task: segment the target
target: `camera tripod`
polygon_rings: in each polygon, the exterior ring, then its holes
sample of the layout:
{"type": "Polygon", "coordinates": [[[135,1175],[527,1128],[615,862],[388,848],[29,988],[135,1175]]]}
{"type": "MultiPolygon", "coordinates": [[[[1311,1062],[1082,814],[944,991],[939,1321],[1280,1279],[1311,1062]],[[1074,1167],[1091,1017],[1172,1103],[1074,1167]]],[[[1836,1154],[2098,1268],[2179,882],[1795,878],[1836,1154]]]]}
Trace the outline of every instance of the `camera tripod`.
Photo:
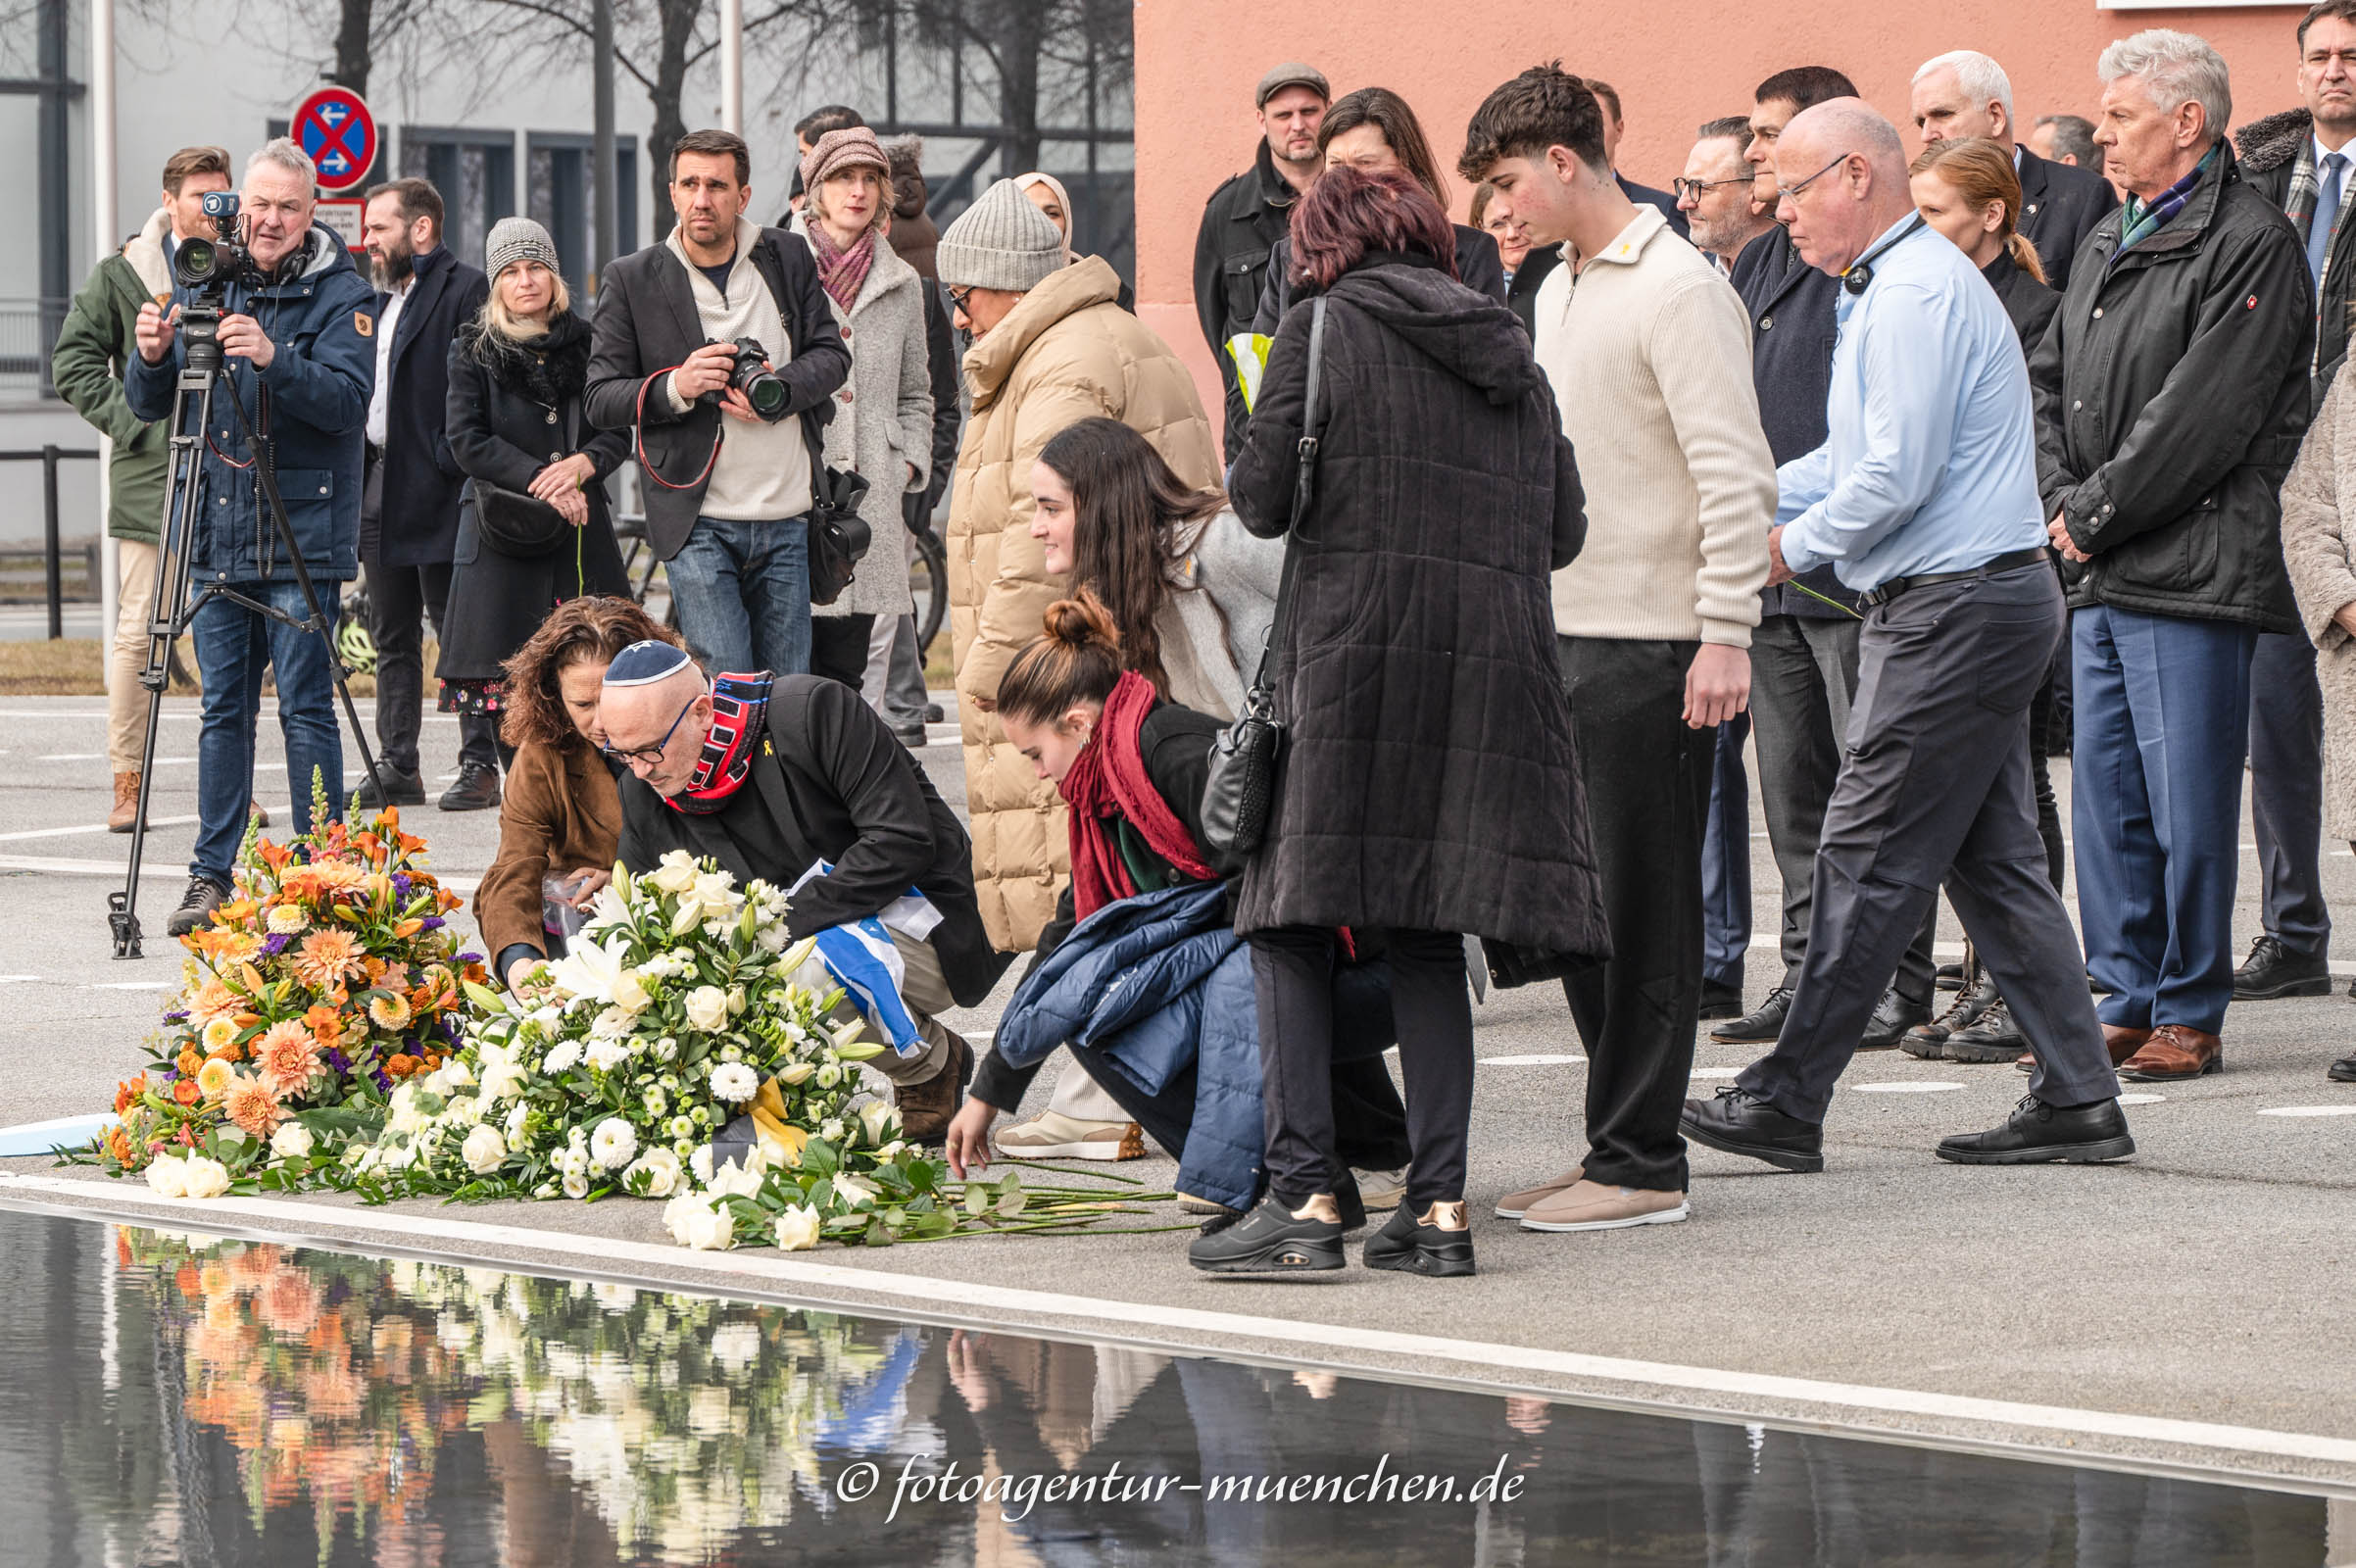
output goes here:
{"type": "MultiPolygon", "coordinates": [[[[149,695],[125,887],[108,897],[115,958],[142,957],[140,923],[135,909],[155,769],[154,760],[172,652],[205,603],[218,598],[323,640],[331,677],[368,776],[381,792],[382,782],[348,687],[348,670],[303,558],[279,491],[266,438],[258,437],[232,380],[225,395],[249,451],[264,509],[302,594],[308,613],[302,618],[217,582],[193,589],[194,542],[200,514],[202,460],[217,391],[223,376],[223,357],[217,340],[218,305],[200,303],[181,310],[186,354],[177,379],[171,424],[169,486],[147,629],[148,650],[139,680],[149,695]]],[[[343,796],[342,779],[324,780],[332,800],[343,796]]],[[[290,788],[300,793],[306,781],[289,778],[290,788]]]]}

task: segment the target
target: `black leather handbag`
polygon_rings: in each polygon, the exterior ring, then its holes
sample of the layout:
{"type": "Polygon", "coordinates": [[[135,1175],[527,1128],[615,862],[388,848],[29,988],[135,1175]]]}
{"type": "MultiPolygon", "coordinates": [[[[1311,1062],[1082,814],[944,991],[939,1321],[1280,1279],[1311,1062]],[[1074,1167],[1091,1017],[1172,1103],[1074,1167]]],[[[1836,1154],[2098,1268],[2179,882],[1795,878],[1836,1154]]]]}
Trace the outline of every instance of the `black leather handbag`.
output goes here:
{"type": "Polygon", "coordinates": [[[859,515],[859,507],[870,488],[869,479],[858,473],[835,470],[822,462],[815,440],[810,441],[813,502],[809,520],[809,573],[812,605],[831,605],[853,581],[859,564],[872,542],[872,527],[859,515]]]}
{"type": "Polygon", "coordinates": [[[1212,743],[1201,813],[1203,831],[1211,848],[1242,858],[1255,853],[1263,841],[1274,807],[1286,736],[1284,721],[1276,715],[1269,675],[1273,650],[1288,624],[1299,555],[1298,531],[1313,501],[1319,439],[1316,433],[1327,298],[1319,296],[1313,304],[1298,472],[1283,571],[1268,639],[1240,714],[1212,743]]]}
{"type": "MultiPolygon", "coordinates": [[[[476,477],[467,481],[481,542],[499,554],[519,559],[532,559],[549,554],[576,533],[553,505],[528,493],[509,489],[476,477]]],[[[577,451],[576,410],[566,416],[566,451],[577,451]]]]}

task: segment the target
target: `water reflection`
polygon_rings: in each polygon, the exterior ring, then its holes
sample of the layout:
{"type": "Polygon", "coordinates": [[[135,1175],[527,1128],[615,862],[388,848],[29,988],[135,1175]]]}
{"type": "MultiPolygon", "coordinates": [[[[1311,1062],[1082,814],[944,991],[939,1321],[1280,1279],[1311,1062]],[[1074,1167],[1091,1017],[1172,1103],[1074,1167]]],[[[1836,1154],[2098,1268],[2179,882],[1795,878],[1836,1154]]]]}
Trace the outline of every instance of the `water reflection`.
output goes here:
{"type": "Polygon", "coordinates": [[[2073,1564],[2087,1568],[2321,1568],[2326,1506],[2310,1497],[2064,1468],[1097,1347],[125,1228],[0,1209],[0,1250],[17,1264],[0,1283],[0,1561],[46,1565],[370,1565],[374,1568],[840,1561],[1024,1564],[1390,1562],[1795,1564],[2073,1564]],[[1453,1498],[1416,1496],[1444,1480],[1453,1498]]]}

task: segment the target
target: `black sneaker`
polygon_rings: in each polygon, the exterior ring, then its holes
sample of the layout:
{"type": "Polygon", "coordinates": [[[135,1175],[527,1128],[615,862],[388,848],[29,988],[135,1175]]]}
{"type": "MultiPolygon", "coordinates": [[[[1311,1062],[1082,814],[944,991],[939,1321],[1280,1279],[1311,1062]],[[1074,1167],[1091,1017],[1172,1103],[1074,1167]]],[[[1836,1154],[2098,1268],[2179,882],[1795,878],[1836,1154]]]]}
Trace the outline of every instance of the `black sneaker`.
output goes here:
{"type": "Polygon", "coordinates": [[[2356,1083],[2356,1054],[2351,1054],[2333,1062],[2328,1070],[2328,1077],[2331,1081],[2342,1083],[2356,1083]]]}
{"type": "Polygon", "coordinates": [[[1227,1273],[1280,1273],[1336,1270],[1345,1267],[1342,1225],[1312,1218],[1296,1219],[1272,1194],[1248,1213],[1232,1221],[1212,1219],[1189,1249],[1189,1261],[1199,1270],[1227,1273]]]}
{"type": "Polygon", "coordinates": [[[227,896],[228,889],[205,876],[197,875],[191,877],[179,904],[168,920],[166,933],[172,937],[181,937],[205,925],[227,896]]]}
{"type": "Polygon", "coordinates": [[[1712,1101],[1686,1100],[1679,1130],[1688,1139],[1718,1151],[1758,1159],[1789,1172],[1815,1173],[1823,1170],[1822,1126],[1791,1116],[1734,1085],[1720,1088],[1712,1101]]]}
{"type": "Polygon", "coordinates": [[[2055,1108],[2031,1096],[2025,1096],[2003,1125],[1981,1134],[1955,1136],[1941,1141],[1934,1151],[1939,1158],[1953,1162],[1987,1164],[2018,1164],[2047,1162],[2088,1163],[2123,1158],[2135,1151],[2124,1114],[2115,1098],[2079,1106],[2055,1108]]]}
{"type": "Polygon", "coordinates": [[[2272,934],[2261,934],[2253,944],[2248,959],[2233,974],[2233,1001],[2242,1001],[2328,996],[2333,991],[2326,955],[2299,953],[2272,934]]]}
{"type": "Polygon", "coordinates": [[[1944,1043],[1945,1059],[1970,1063],[2001,1063],[2014,1060],[2028,1049],[2028,1041],[2010,1017],[2008,1006],[2001,997],[1997,997],[1970,1027],[1955,1031],[1944,1043]]]}
{"type": "Polygon", "coordinates": [[[1776,1042],[1792,1006],[1792,993],[1789,987],[1779,986],[1770,991],[1760,1005],[1749,1013],[1710,1031],[1712,1042],[1731,1044],[1772,1044],[1776,1042]]]}
{"type": "Polygon", "coordinates": [[[424,782],[419,771],[396,772],[380,761],[375,776],[365,778],[354,793],[353,806],[357,811],[378,811],[388,805],[405,806],[422,806],[427,798],[424,782]],[[383,780],[385,787],[381,792],[377,786],[378,778],[383,780]]]}
{"type": "Polygon", "coordinates": [[[1449,1229],[1420,1223],[1403,1201],[1383,1229],[1364,1241],[1361,1257],[1368,1268],[1417,1273],[1428,1277],[1462,1277],[1476,1273],[1469,1228],[1449,1229]]]}
{"type": "Polygon", "coordinates": [[[463,764],[456,782],[439,798],[438,809],[451,812],[495,808],[501,804],[501,787],[498,769],[478,762],[463,764]]]}

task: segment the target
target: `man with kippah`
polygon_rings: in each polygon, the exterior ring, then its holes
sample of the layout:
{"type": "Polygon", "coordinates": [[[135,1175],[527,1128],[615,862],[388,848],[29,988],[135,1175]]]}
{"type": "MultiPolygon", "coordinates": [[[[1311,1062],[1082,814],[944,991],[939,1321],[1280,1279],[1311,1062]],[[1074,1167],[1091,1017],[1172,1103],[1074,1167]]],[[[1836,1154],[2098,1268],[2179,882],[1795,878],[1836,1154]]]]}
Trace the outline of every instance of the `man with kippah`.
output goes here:
{"type": "Polygon", "coordinates": [[[973,1052],[936,1016],[948,1007],[981,1003],[1010,960],[991,948],[976,906],[967,835],[905,747],[854,689],[810,674],[721,674],[710,682],[683,650],[652,640],[625,648],[606,671],[601,708],[608,756],[627,767],[619,786],[623,821],[618,854],[625,870],[643,874],[673,850],[712,859],[743,882],[757,878],[792,892],[787,931],[795,941],[864,921],[881,925],[896,956],[899,998],[911,1025],[895,1040],[882,1004],[865,1012],[890,1049],[869,1063],[890,1081],[908,1137],[920,1144],[940,1143],[974,1067],[973,1052]]]}

